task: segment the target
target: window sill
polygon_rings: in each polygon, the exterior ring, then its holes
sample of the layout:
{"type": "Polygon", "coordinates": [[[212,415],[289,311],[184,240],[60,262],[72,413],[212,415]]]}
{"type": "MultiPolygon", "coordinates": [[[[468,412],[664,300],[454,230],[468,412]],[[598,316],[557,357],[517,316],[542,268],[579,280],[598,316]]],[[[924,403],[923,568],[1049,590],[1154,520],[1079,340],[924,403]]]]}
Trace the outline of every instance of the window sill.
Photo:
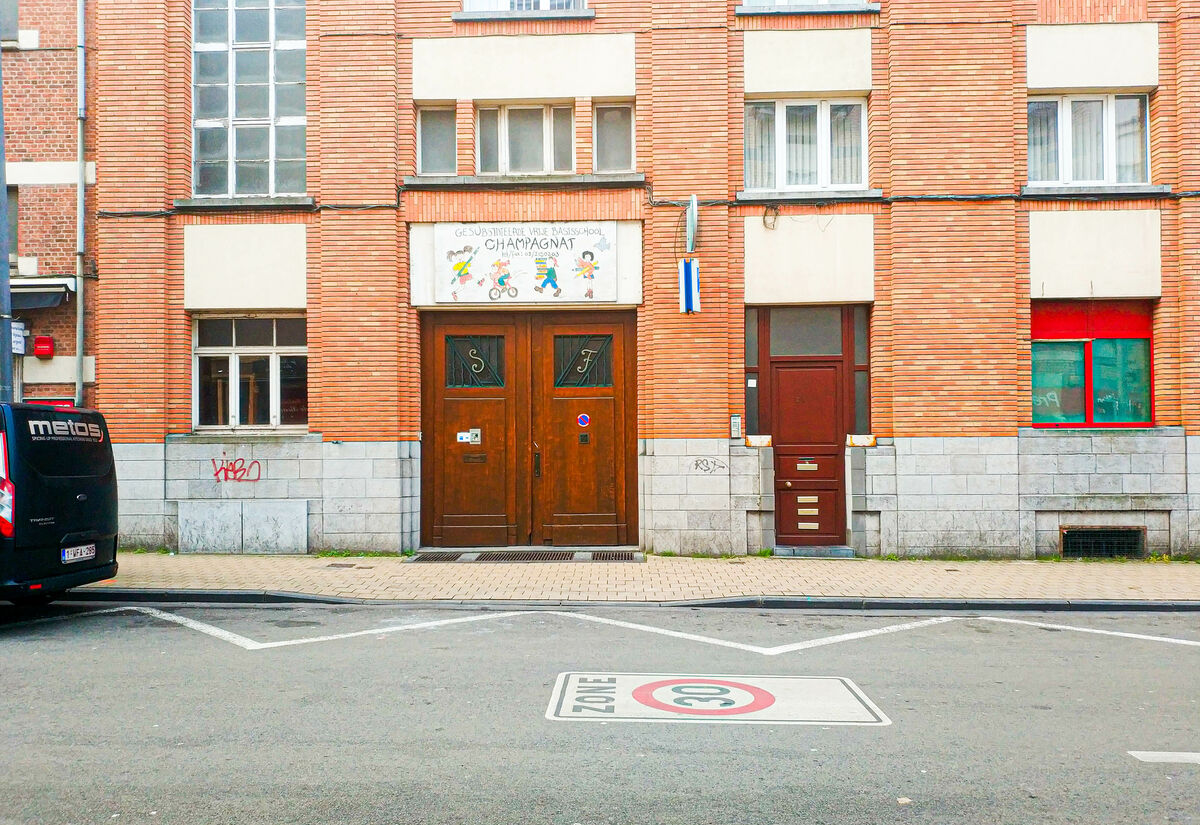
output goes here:
{"type": "Polygon", "coordinates": [[[643,188],[645,184],[645,175],[641,173],[618,173],[613,174],[561,175],[527,175],[445,176],[406,176],[403,180],[403,189],[418,191],[457,190],[496,190],[534,188],[539,189],[572,188],[643,188]]]}
{"type": "Polygon", "coordinates": [[[1030,184],[1022,187],[1021,196],[1026,199],[1093,198],[1135,198],[1164,196],[1171,194],[1171,187],[1167,185],[1139,184],[1066,185],[1046,185],[1030,184]]]}
{"type": "Polygon", "coordinates": [[[819,3],[780,5],[738,5],[735,10],[736,16],[842,14],[863,13],[873,13],[878,14],[881,10],[881,2],[844,2],[823,4],[819,3]]]}
{"type": "Polygon", "coordinates": [[[594,9],[573,9],[569,10],[547,10],[461,11],[452,13],[451,18],[453,22],[473,22],[519,20],[587,20],[594,19],[596,15],[594,9]]]}
{"type": "Polygon", "coordinates": [[[310,209],[315,208],[315,198],[308,196],[288,196],[256,197],[206,197],[177,199],[173,201],[174,208],[181,211],[198,211],[240,209],[268,210],[277,209],[283,210],[310,209]]]}
{"type": "Polygon", "coordinates": [[[1107,433],[1126,435],[1184,436],[1184,428],[1177,426],[1158,426],[1151,423],[1135,423],[1091,424],[1069,423],[1057,424],[1046,423],[1027,425],[1017,428],[1020,437],[1049,437],[1067,435],[1081,435],[1107,433]]]}
{"type": "Polygon", "coordinates": [[[746,204],[787,202],[808,203],[817,203],[835,201],[877,201],[883,198],[882,189],[841,189],[836,190],[787,191],[783,190],[738,191],[736,195],[737,202],[746,204]]]}
{"type": "Polygon", "coordinates": [[[191,433],[167,435],[165,440],[168,444],[174,443],[212,444],[225,443],[234,440],[245,442],[310,441],[321,441],[322,437],[320,433],[311,433],[304,424],[270,429],[249,429],[220,427],[208,428],[200,428],[191,433]]]}

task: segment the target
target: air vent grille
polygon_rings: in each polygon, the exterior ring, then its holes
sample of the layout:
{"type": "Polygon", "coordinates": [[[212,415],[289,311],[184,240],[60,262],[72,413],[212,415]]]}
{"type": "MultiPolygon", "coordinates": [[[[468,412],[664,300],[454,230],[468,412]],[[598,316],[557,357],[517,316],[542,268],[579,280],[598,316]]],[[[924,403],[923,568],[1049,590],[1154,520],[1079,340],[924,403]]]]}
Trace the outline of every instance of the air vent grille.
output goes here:
{"type": "Polygon", "coordinates": [[[1061,548],[1063,558],[1133,558],[1145,556],[1145,530],[1139,527],[1107,527],[1105,528],[1063,528],[1061,532],[1061,548]]]}

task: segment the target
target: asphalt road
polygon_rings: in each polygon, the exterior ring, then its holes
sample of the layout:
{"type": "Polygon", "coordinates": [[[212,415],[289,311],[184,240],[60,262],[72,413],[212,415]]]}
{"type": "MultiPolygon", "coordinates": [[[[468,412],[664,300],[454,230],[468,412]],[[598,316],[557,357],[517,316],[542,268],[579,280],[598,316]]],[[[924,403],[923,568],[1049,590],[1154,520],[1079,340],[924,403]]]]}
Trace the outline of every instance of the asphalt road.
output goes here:
{"type": "Polygon", "coordinates": [[[963,617],[932,624],[929,616],[706,609],[608,609],[526,613],[371,606],[123,606],[59,605],[39,611],[0,610],[0,823],[635,823],[1200,823],[1200,763],[1139,761],[1128,752],[1166,752],[1175,761],[1200,752],[1200,618],[1195,614],[989,614],[1053,627],[963,617]],[[607,674],[662,674],[632,681],[669,683],[677,673],[693,677],[621,703],[619,714],[669,702],[733,715],[657,712],[671,721],[600,719],[550,719],[547,711],[607,701],[570,695],[553,704],[559,673],[603,681],[607,674]],[[757,695],[737,676],[840,677],[853,683],[822,681],[850,704],[841,709],[804,699],[812,681],[767,682],[779,700],[766,712],[809,717],[874,706],[883,724],[754,724],[751,712],[727,707],[757,695]],[[790,705],[776,686],[801,691],[790,705]],[[696,687],[695,674],[723,678],[696,687]]]}

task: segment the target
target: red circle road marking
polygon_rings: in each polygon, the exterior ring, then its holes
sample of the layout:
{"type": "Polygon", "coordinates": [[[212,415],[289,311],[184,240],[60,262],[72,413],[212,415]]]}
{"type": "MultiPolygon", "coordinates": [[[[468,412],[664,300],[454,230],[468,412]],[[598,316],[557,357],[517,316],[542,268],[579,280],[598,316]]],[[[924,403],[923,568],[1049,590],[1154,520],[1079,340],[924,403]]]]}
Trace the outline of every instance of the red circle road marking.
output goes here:
{"type": "Polygon", "coordinates": [[[753,712],[765,709],[774,704],[776,698],[764,689],[743,683],[723,680],[703,678],[664,680],[639,686],[632,691],[632,697],[641,704],[651,708],[675,713],[709,716],[736,715],[753,712]],[[654,698],[653,693],[660,688],[678,685],[694,685],[692,684],[721,686],[735,688],[751,694],[754,698],[750,704],[741,707],[714,709],[695,708],[669,705],[654,698]]]}

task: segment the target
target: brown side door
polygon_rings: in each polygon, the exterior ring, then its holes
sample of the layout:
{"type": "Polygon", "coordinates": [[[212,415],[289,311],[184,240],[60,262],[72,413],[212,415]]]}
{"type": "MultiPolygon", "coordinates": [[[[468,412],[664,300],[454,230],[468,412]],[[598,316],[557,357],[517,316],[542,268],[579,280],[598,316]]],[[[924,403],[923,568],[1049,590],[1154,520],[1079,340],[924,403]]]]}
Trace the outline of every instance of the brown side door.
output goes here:
{"type": "Polygon", "coordinates": [[[844,368],[841,361],[801,364],[771,364],[771,382],[773,398],[774,443],[776,462],[775,489],[777,541],[783,545],[812,544],[839,544],[845,541],[844,447],[846,439],[844,368]]]}
{"type": "Polygon", "coordinates": [[[586,545],[626,544],[636,536],[636,460],[633,345],[635,330],[632,316],[596,312],[584,313],[447,314],[423,318],[423,397],[422,524],[423,542],[433,546],[586,545]]]}

